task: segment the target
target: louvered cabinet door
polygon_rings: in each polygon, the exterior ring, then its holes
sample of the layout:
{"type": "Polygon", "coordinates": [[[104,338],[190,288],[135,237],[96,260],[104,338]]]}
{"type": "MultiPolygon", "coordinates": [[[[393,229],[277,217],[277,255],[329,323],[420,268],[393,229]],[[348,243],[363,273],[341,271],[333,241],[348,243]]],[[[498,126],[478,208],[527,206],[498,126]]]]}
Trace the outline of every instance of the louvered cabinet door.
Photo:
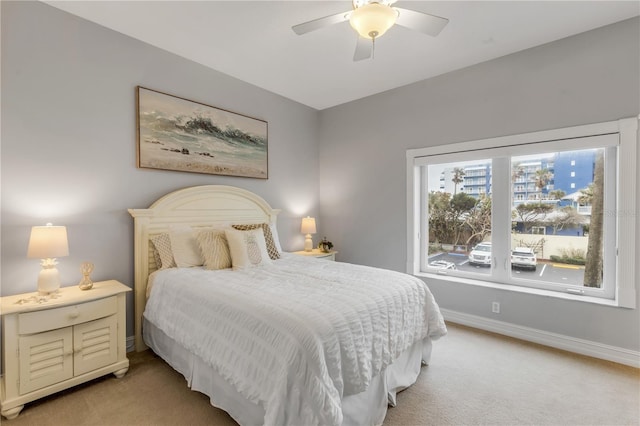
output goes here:
{"type": "Polygon", "coordinates": [[[21,395],[68,379],[73,376],[73,352],[72,331],[70,327],[47,332],[19,337],[20,368],[19,391],[21,395]]]}
{"type": "Polygon", "coordinates": [[[83,291],[77,286],[62,287],[54,294],[45,296],[34,293],[29,293],[0,297],[0,356],[4,373],[0,375],[0,414],[9,420],[17,417],[27,403],[68,388],[111,373],[120,379],[128,371],[129,363],[126,354],[126,295],[131,289],[117,280],[95,282],[91,290],[83,291]]]}
{"type": "Polygon", "coordinates": [[[74,375],[80,375],[85,373],[116,362],[118,353],[117,338],[117,318],[115,314],[108,317],[73,326],[74,362],[74,375]]]}

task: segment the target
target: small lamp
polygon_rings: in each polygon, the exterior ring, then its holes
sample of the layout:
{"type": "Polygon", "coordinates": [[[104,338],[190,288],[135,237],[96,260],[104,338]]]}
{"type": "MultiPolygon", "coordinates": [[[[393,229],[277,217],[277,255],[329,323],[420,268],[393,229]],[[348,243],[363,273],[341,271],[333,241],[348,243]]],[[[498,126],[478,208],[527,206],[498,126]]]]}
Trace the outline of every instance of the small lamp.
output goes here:
{"type": "Polygon", "coordinates": [[[38,293],[44,295],[56,292],[60,286],[60,282],[59,273],[56,267],[57,263],[55,258],[69,255],[66,227],[62,226],[53,226],[50,222],[45,226],[36,226],[32,227],[28,248],[27,258],[40,258],[42,267],[38,279],[38,293]]]}
{"type": "Polygon", "coordinates": [[[301,233],[306,234],[305,241],[304,250],[309,252],[312,251],[313,243],[311,235],[316,233],[316,227],[315,218],[312,218],[308,216],[302,219],[301,229],[301,233]]]}

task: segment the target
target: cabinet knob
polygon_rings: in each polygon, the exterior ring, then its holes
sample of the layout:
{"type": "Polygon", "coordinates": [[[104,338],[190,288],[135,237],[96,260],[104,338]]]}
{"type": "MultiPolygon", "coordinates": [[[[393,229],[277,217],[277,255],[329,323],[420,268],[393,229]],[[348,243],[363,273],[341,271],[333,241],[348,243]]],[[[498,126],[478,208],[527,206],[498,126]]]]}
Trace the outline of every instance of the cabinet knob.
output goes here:
{"type": "Polygon", "coordinates": [[[75,319],[78,318],[79,314],[78,310],[77,309],[75,310],[69,314],[69,318],[71,319],[75,319]]]}

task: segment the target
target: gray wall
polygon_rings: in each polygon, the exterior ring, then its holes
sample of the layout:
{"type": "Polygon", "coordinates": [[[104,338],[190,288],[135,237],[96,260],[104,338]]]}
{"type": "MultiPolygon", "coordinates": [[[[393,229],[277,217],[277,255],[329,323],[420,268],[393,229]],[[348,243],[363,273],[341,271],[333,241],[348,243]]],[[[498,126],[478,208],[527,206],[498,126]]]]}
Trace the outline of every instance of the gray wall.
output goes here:
{"type": "MultiPolygon", "coordinates": [[[[406,259],[406,173],[405,152],[409,149],[634,117],[640,112],[640,45],[639,22],[636,18],[521,52],[330,109],[321,111],[320,161],[320,189],[321,215],[329,237],[337,246],[340,260],[405,271],[406,259]]],[[[638,310],[615,308],[451,283],[431,279],[427,280],[441,307],[457,311],[638,351],[640,347],[640,316],[638,310]],[[491,314],[491,301],[501,301],[502,314],[491,314]]],[[[640,273],[636,264],[636,278],[640,273]]]]}
{"type": "MultiPolygon", "coordinates": [[[[35,290],[39,261],[25,258],[30,226],[51,222],[68,226],[71,256],[59,260],[63,282],[74,285],[80,278],[79,263],[89,259],[96,264],[94,279],[117,279],[131,286],[133,282],[133,225],[126,208],[144,208],[166,192],[193,185],[220,184],[239,186],[260,194],[274,207],[284,209],[278,226],[284,250],[297,250],[303,246],[303,236],[299,234],[300,216],[317,215],[319,236],[326,235],[337,245],[342,260],[404,271],[406,259],[405,149],[618,119],[639,113],[639,20],[624,22],[321,112],[316,111],[38,2],[1,2],[1,7],[2,30],[1,231],[1,295],[6,295],[35,290]],[[266,120],[269,124],[269,180],[261,180],[139,169],[135,165],[135,88],[137,84],[266,120]]],[[[490,318],[490,301],[501,301],[502,314],[497,319],[635,350],[640,349],[639,310],[617,309],[435,281],[428,281],[442,307],[490,318]]]]}
{"type": "MultiPolygon", "coordinates": [[[[48,222],[67,226],[71,256],[58,260],[63,285],[76,285],[81,277],[79,266],[85,259],[95,263],[94,280],[116,279],[133,286],[133,223],[126,208],[145,208],[165,193],[184,187],[207,184],[236,185],[261,195],[275,208],[283,208],[278,227],[284,250],[301,250],[305,241],[299,230],[301,217],[307,214],[318,216],[318,115],[317,111],[38,2],[2,2],[2,34],[1,225],[2,247],[1,294],[6,295],[35,291],[40,261],[26,258],[30,227],[48,222]],[[269,180],[264,180],[142,169],[136,169],[135,88],[138,84],[143,86],[258,118],[268,121],[269,153],[269,180]]],[[[132,335],[133,322],[129,321],[128,335],[132,335]]],[[[132,309],[130,296],[128,317],[131,321],[132,309]]]]}

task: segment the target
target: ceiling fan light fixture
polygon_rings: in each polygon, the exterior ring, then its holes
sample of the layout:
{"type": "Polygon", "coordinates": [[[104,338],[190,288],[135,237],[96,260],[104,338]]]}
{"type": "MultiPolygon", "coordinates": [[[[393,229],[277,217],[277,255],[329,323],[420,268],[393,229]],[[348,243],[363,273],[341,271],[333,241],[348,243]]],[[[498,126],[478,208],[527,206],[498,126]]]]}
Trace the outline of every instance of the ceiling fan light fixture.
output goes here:
{"type": "Polygon", "coordinates": [[[356,8],[351,14],[349,20],[352,27],[358,32],[361,37],[372,39],[378,38],[383,35],[386,31],[394,25],[398,16],[398,12],[388,5],[373,2],[356,8]]]}

